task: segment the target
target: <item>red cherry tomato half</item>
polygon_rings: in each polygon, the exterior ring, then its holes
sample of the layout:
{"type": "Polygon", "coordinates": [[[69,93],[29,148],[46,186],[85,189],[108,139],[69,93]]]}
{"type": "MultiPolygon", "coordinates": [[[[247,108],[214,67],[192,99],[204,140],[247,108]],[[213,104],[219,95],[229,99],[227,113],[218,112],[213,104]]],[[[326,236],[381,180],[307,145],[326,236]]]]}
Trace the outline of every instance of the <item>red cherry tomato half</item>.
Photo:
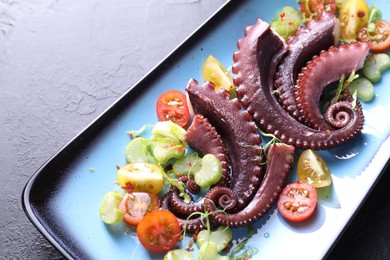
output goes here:
{"type": "Polygon", "coordinates": [[[125,212],[123,219],[126,223],[133,226],[137,226],[144,217],[146,215],[153,211],[158,210],[160,206],[159,202],[159,198],[154,194],[143,192],[135,192],[130,194],[128,193],[124,195],[122,200],[118,206],[121,211],[125,212]]]}
{"type": "Polygon", "coordinates": [[[307,220],[314,212],[316,206],[317,198],[317,192],[315,188],[309,184],[298,181],[297,182],[288,184],[282,191],[278,200],[278,209],[281,215],[286,219],[293,222],[299,222],[307,220]]]}
{"type": "Polygon", "coordinates": [[[186,95],[178,90],[170,90],[160,95],[157,101],[156,111],[159,121],[166,121],[170,120],[175,123],[184,128],[188,125],[190,118],[189,108],[187,102],[186,95]]]}
{"type": "Polygon", "coordinates": [[[181,237],[181,229],[178,221],[174,214],[169,211],[165,210],[158,210],[150,213],[145,216],[142,221],[138,224],[137,229],[137,236],[141,243],[148,251],[156,253],[161,253],[166,252],[173,248],[179,241],[181,237]]]}
{"type": "Polygon", "coordinates": [[[375,53],[379,53],[387,51],[390,47],[390,23],[384,20],[380,20],[376,22],[375,23],[375,31],[370,33],[367,32],[367,28],[365,27],[361,29],[358,35],[359,40],[371,40],[372,44],[371,47],[371,51],[375,53]]]}

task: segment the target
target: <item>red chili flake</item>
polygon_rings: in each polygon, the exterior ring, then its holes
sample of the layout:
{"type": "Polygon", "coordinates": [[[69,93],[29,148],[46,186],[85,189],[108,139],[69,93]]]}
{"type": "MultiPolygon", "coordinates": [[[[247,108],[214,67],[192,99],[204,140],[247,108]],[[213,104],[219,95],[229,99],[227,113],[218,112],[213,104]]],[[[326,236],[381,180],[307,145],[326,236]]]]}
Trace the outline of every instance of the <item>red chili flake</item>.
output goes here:
{"type": "Polygon", "coordinates": [[[286,14],[283,12],[281,12],[280,14],[280,18],[283,22],[284,17],[285,19],[286,14]]]}
{"type": "Polygon", "coordinates": [[[131,131],[129,134],[130,138],[132,138],[133,140],[134,135],[131,131]]]}
{"type": "Polygon", "coordinates": [[[134,191],[134,186],[130,183],[126,183],[126,187],[125,188],[128,193],[133,193],[134,191]]]}
{"type": "Polygon", "coordinates": [[[359,18],[362,18],[367,14],[363,11],[359,11],[358,14],[357,14],[359,18]]]}
{"type": "Polygon", "coordinates": [[[115,166],[117,167],[115,168],[120,169],[120,166],[118,165],[115,166]]]}
{"type": "Polygon", "coordinates": [[[187,162],[187,165],[191,167],[192,165],[192,163],[191,162],[187,162]]]}

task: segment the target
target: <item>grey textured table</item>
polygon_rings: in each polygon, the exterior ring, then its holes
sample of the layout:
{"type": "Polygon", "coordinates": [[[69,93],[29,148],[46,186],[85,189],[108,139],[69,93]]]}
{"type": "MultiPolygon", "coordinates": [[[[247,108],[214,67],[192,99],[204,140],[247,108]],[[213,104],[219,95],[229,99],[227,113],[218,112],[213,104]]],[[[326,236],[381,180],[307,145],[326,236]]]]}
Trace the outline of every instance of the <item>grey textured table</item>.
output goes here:
{"type": "MultiPolygon", "coordinates": [[[[0,122],[1,132],[0,161],[2,168],[0,175],[0,228],[0,259],[58,259],[63,258],[32,225],[23,212],[21,201],[22,189],[32,174],[49,158],[117,99],[128,87],[132,85],[151,69],[226,1],[224,0],[127,0],[101,1],[94,0],[72,1],[49,0],[0,0],[0,122]]],[[[390,171],[387,170],[330,255],[329,259],[390,259],[390,194],[387,189],[390,171]]]]}

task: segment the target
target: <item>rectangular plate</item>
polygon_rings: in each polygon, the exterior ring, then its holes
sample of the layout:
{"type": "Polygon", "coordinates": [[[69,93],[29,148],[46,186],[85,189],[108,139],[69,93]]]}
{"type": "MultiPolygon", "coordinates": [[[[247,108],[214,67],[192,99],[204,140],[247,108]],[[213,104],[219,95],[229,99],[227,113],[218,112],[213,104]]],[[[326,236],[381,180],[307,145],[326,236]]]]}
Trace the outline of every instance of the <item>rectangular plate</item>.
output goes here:
{"type": "MultiPolygon", "coordinates": [[[[232,55],[236,48],[237,40],[243,36],[244,29],[247,25],[254,24],[258,16],[269,23],[275,14],[285,5],[297,7],[296,1],[268,1],[249,0],[229,2],[147,76],[133,87],[105,112],[37,171],[28,182],[23,192],[23,201],[25,212],[33,223],[54,246],[68,258],[97,259],[148,259],[161,258],[161,256],[148,253],[139,243],[133,229],[121,224],[114,226],[106,226],[100,219],[98,209],[105,192],[118,189],[117,185],[113,184],[116,174],[115,166],[125,164],[124,149],[129,141],[127,130],[138,129],[145,124],[154,124],[157,120],[155,113],[155,101],[162,92],[179,85],[183,91],[189,78],[201,79],[201,67],[207,56],[211,54],[218,58],[224,65],[232,64],[232,55]],[[96,168],[92,173],[90,167],[96,168]]],[[[249,245],[256,247],[258,251],[254,258],[275,259],[287,257],[291,259],[315,259],[324,257],[377,180],[390,155],[390,142],[388,138],[390,131],[390,102],[390,94],[385,83],[390,81],[389,74],[385,73],[383,80],[375,85],[376,98],[371,103],[363,104],[365,119],[364,132],[351,142],[343,146],[325,151],[321,151],[321,156],[327,161],[332,172],[333,180],[332,187],[319,191],[319,201],[315,216],[305,223],[292,225],[283,220],[274,208],[253,226],[257,229],[257,234],[249,240],[249,245]],[[298,247],[310,248],[310,250],[294,250],[298,247]]],[[[380,7],[385,19],[389,20],[390,6],[389,1],[379,0],[374,2],[380,7]]],[[[247,233],[246,228],[235,230],[235,238],[244,238],[247,233]]],[[[295,169],[291,176],[291,180],[296,179],[295,169]]],[[[185,248],[187,239],[180,244],[185,248]]]]}

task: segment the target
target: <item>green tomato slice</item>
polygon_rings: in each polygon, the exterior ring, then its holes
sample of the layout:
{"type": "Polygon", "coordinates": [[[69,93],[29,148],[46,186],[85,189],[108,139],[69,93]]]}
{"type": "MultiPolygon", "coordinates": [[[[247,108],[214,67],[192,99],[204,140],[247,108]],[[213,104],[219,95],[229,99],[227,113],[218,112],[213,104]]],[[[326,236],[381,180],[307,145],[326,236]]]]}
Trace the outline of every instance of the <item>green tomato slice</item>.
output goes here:
{"type": "Polygon", "coordinates": [[[194,173],[194,179],[197,184],[201,187],[206,188],[218,182],[222,176],[222,167],[220,162],[217,157],[211,154],[206,154],[201,160],[201,166],[200,170],[194,173]]]}
{"type": "Polygon", "coordinates": [[[119,210],[118,206],[122,199],[122,195],[115,191],[111,191],[111,192],[106,193],[104,197],[100,206],[100,216],[102,221],[107,224],[119,224],[122,219],[124,215],[123,211],[119,210]]]}
{"type": "Polygon", "coordinates": [[[364,75],[372,82],[375,83],[380,81],[382,77],[382,73],[386,70],[390,68],[390,56],[385,53],[381,53],[377,54],[371,55],[367,57],[364,63],[363,70],[364,75]]]}
{"type": "Polygon", "coordinates": [[[353,80],[349,86],[348,87],[351,94],[353,94],[356,92],[358,98],[365,102],[369,102],[374,99],[375,94],[374,91],[374,87],[373,85],[368,79],[364,78],[358,78],[354,80],[353,80]]]}
{"type": "Polygon", "coordinates": [[[209,241],[213,242],[216,244],[216,248],[217,252],[221,252],[228,244],[231,241],[232,237],[232,232],[230,228],[222,226],[220,226],[214,231],[210,232],[207,230],[201,230],[197,236],[196,243],[198,247],[200,247],[205,243],[209,241]]]}

